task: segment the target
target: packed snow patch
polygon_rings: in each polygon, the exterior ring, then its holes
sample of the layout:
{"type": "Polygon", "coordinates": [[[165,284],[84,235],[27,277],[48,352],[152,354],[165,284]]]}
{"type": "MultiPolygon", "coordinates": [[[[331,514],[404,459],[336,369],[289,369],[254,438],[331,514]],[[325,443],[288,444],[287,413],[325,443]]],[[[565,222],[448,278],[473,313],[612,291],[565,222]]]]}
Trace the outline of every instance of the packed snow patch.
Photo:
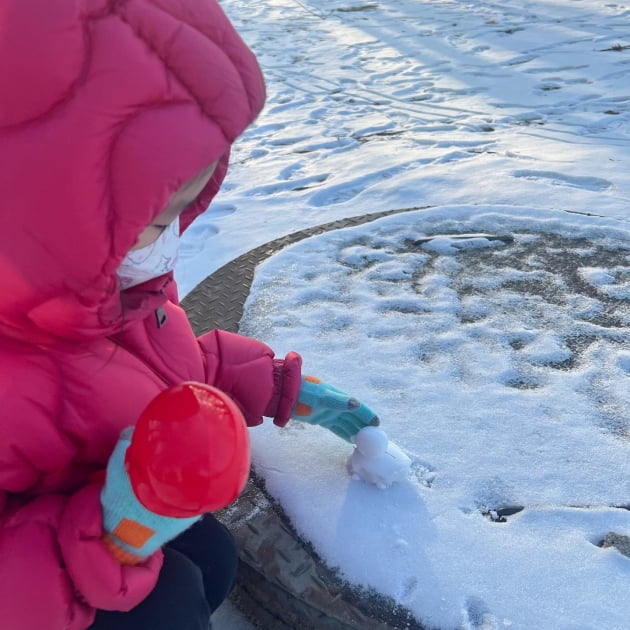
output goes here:
{"type": "MultiPolygon", "coordinates": [[[[614,550],[597,547],[608,531],[630,533],[630,512],[614,507],[627,503],[630,468],[629,305],[623,292],[591,290],[626,282],[616,266],[630,253],[630,228],[614,220],[525,208],[460,206],[405,213],[305,240],[280,252],[259,267],[242,322],[241,331],[265,340],[279,353],[300,348],[306,369],[366,402],[379,414],[386,435],[405,448],[410,472],[393,483],[366,474],[364,478],[387,490],[351,480],[347,474],[348,445],[323,429],[292,421],[283,431],[268,425],[252,429],[253,464],[302,536],[349,581],[373,589],[408,607],[422,623],[434,628],[476,627],[553,628],[610,628],[623,628],[630,613],[627,591],[628,560],[614,550]],[[527,507],[502,523],[492,521],[493,511],[513,504],[527,507]],[[438,246],[431,248],[431,235],[438,235],[438,246]],[[474,247],[463,246],[468,235],[474,247]]],[[[385,441],[375,437],[368,449],[382,447],[385,441]]]]}

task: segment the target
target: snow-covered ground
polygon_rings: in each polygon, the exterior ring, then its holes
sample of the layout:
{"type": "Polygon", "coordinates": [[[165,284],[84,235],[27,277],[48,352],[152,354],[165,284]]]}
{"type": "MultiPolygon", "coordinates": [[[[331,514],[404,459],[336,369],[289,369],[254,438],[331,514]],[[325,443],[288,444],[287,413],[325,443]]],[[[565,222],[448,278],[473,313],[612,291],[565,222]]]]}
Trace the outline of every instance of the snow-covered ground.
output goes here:
{"type": "Polygon", "coordinates": [[[596,545],[608,531],[630,534],[630,512],[607,506],[630,502],[630,180],[630,5],[592,0],[480,2],[405,0],[268,0],[257,2],[226,0],[222,4],[260,60],[268,82],[268,106],[234,149],[232,170],[218,200],[187,232],[177,276],[184,293],[230,259],[276,237],[335,219],[392,209],[424,208],[309,239],[275,256],[259,269],[241,329],[283,352],[293,348],[303,353],[306,369],[363,399],[377,411],[388,434],[413,460],[411,480],[384,491],[349,478],[344,464],[352,448],[320,429],[293,423],[283,432],[270,425],[252,430],[255,466],[305,539],[350,581],[389,595],[434,628],[608,630],[629,628],[630,559],[596,545]],[[487,513],[506,505],[529,506],[503,523],[493,522],[487,513]],[[475,238],[428,238],[452,233],[485,233],[475,238]]]}

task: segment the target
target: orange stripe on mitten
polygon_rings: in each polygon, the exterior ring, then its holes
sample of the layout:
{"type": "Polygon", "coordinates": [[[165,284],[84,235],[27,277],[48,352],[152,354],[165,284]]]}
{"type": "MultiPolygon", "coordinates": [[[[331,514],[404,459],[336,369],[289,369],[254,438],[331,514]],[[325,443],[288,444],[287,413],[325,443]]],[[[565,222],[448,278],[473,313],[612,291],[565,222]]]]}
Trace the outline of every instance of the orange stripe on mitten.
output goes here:
{"type": "Polygon", "coordinates": [[[294,415],[301,417],[310,416],[312,413],[312,407],[304,403],[298,402],[295,407],[294,411],[294,415]]]}
{"type": "Polygon", "coordinates": [[[116,538],[135,549],[140,549],[156,532],[152,529],[142,524],[127,518],[123,518],[115,528],[111,534],[105,533],[102,539],[117,560],[122,564],[127,564],[132,565],[141,562],[144,558],[125,549],[116,542],[116,538]]]}

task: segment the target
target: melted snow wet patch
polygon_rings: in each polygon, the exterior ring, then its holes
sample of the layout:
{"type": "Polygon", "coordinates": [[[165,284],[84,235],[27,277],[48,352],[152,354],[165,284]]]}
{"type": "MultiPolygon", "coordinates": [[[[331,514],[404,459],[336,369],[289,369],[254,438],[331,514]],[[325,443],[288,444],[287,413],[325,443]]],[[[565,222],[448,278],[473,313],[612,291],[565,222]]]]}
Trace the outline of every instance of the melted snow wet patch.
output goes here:
{"type": "Polygon", "coordinates": [[[265,340],[279,353],[300,347],[306,368],[376,408],[388,435],[412,458],[412,476],[383,490],[350,479],[345,468],[348,446],[318,427],[289,428],[279,443],[276,426],[265,426],[252,430],[253,458],[256,470],[283,470],[265,477],[268,490],[281,502],[299,533],[347,580],[403,603],[428,627],[568,627],[580,623],[590,627],[622,628],[630,612],[624,588],[610,588],[627,580],[627,559],[595,544],[610,532],[629,533],[630,512],[613,507],[626,504],[630,477],[630,391],[628,349],[630,342],[630,228],[615,220],[519,207],[452,207],[406,213],[308,239],[275,255],[259,267],[240,331],[265,340]],[[524,507],[508,519],[502,511],[508,506],[524,507]],[[400,540],[406,541],[405,554],[390,553],[400,540]]]}

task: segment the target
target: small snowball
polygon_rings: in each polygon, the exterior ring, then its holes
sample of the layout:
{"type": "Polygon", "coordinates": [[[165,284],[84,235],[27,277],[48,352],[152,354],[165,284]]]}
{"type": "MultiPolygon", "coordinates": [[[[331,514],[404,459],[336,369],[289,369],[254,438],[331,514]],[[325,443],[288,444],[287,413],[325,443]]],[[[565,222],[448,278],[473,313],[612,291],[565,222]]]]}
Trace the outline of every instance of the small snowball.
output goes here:
{"type": "Polygon", "coordinates": [[[354,438],[356,447],[348,462],[348,470],[353,479],[359,478],[364,481],[376,485],[379,489],[384,489],[398,481],[402,481],[408,477],[411,466],[411,459],[396,445],[389,441],[384,431],[375,427],[364,427],[354,438]]]}
{"type": "Polygon", "coordinates": [[[358,450],[367,457],[377,457],[381,456],[386,452],[388,444],[388,438],[385,432],[377,427],[372,426],[368,426],[359,431],[354,437],[353,440],[358,450]]]}

